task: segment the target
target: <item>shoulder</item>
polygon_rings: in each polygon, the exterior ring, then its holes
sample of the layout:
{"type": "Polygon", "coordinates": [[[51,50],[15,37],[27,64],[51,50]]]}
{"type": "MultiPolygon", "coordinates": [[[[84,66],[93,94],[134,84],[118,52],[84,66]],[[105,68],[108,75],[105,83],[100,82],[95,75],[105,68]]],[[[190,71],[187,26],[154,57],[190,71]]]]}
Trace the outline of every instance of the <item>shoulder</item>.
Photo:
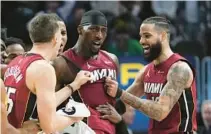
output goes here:
{"type": "Polygon", "coordinates": [[[48,61],[44,60],[38,60],[33,62],[32,62],[27,69],[27,73],[34,76],[41,76],[48,75],[54,73],[55,73],[55,71],[53,67],[48,61]]]}
{"type": "Polygon", "coordinates": [[[64,68],[64,67],[66,64],[66,60],[61,56],[58,57],[52,61],[50,62],[53,67],[57,70],[58,69],[64,68]]]}
{"type": "Polygon", "coordinates": [[[101,50],[102,52],[106,54],[115,62],[118,67],[119,65],[119,61],[116,55],[103,50],[101,50]]]}
{"type": "Polygon", "coordinates": [[[167,80],[169,81],[170,79],[170,81],[179,83],[185,85],[187,87],[189,87],[191,84],[193,80],[193,73],[191,67],[188,65],[189,64],[183,61],[179,61],[175,63],[174,63],[170,68],[167,75],[167,80]]]}
{"type": "Polygon", "coordinates": [[[142,68],[141,68],[137,74],[135,81],[139,82],[143,82],[144,74],[146,70],[148,67],[148,65],[146,65],[142,68]]]}
{"type": "Polygon", "coordinates": [[[57,79],[57,80],[61,81],[59,80],[63,79],[63,76],[67,76],[66,75],[69,70],[68,64],[67,63],[64,57],[60,56],[58,57],[52,61],[51,60],[51,64],[54,68],[56,73],[57,79]]]}

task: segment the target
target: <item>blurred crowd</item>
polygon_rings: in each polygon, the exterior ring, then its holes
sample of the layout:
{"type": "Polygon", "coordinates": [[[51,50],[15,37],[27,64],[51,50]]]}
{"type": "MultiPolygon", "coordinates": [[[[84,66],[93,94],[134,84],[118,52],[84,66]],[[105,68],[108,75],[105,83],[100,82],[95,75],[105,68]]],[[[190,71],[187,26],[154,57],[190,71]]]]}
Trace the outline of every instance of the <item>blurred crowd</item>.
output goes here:
{"type": "Polygon", "coordinates": [[[142,49],[139,43],[139,27],[142,21],[148,17],[157,15],[164,16],[171,21],[171,46],[175,52],[179,52],[180,54],[191,55],[195,55],[201,57],[208,55],[211,55],[211,38],[209,38],[211,35],[211,1],[146,1],[73,1],[33,1],[21,1],[15,2],[5,1],[1,2],[2,20],[1,25],[2,28],[7,28],[7,36],[21,38],[26,45],[27,51],[31,46],[31,42],[27,30],[27,24],[32,17],[38,14],[45,13],[57,13],[65,22],[67,27],[68,41],[65,49],[71,48],[75,44],[78,37],[77,28],[83,13],[91,9],[101,10],[106,16],[108,20],[108,25],[109,29],[106,41],[103,48],[119,56],[141,55],[142,49]]]}
{"type": "MultiPolygon", "coordinates": [[[[31,48],[32,44],[29,37],[27,29],[27,25],[31,18],[38,14],[47,13],[56,13],[63,19],[66,24],[67,29],[68,41],[65,50],[74,46],[78,38],[77,27],[84,12],[93,9],[99,10],[103,12],[107,18],[108,22],[108,34],[105,42],[102,48],[118,56],[139,56],[143,53],[141,45],[139,43],[140,36],[139,35],[139,27],[143,20],[149,17],[157,15],[164,16],[170,20],[171,26],[171,46],[174,51],[184,55],[190,55],[197,56],[201,58],[205,56],[211,56],[211,1],[76,1],[72,0],[72,1],[17,1],[1,1],[1,38],[5,44],[0,46],[5,47],[5,61],[0,62],[6,64],[18,54],[28,50],[31,48]]],[[[200,133],[202,134],[206,131],[211,134],[211,101],[205,101],[202,105],[201,113],[202,112],[201,118],[203,125],[199,129],[200,133]]],[[[128,125],[132,124],[135,113],[133,108],[127,106],[127,111],[123,118],[128,125]]]]}

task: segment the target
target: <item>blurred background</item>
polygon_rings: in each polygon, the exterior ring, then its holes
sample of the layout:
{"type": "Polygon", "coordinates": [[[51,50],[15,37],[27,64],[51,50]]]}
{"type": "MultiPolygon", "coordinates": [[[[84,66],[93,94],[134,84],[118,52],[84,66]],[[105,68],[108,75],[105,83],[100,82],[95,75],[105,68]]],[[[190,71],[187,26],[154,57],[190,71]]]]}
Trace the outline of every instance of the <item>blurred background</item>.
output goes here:
{"type": "MultiPolygon", "coordinates": [[[[1,1],[1,37],[7,46],[12,43],[6,43],[9,37],[14,37],[23,40],[19,44],[27,50],[31,48],[32,44],[27,31],[27,24],[31,18],[38,14],[47,13],[56,13],[63,19],[66,24],[67,29],[68,41],[65,50],[74,46],[78,38],[77,27],[84,12],[93,9],[100,10],[106,15],[108,22],[108,33],[106,41],[104,42],[103,49],[108,51],[117,55],[120,61],[120,71],[119,82],[121,87],[125,89],[132,83],[137,72],[147,63],[143,60],[142,53],[142,48],[139,42],[139,27],[143,20],[149,17],[157,15],[167,17],[171,22],[171,48],[176,52],[186,57],[192,64],[196,70],[198,101],[198,124],[200,128],[204,128],[204,123],[211,125],[211,102],[205,100],[211,100],[211,58],[208,56],[211,56],[211,1],[75,1],[70,1],[1,1]]],[[[129,128],[133,134],[139,134],[147,132],[148,123],[149,119],[144,115],[130,107],[127,107],[127,113],[123,117],[129,128]]],[[[17,39],[15,43],[18,44],[17,39]]]]}

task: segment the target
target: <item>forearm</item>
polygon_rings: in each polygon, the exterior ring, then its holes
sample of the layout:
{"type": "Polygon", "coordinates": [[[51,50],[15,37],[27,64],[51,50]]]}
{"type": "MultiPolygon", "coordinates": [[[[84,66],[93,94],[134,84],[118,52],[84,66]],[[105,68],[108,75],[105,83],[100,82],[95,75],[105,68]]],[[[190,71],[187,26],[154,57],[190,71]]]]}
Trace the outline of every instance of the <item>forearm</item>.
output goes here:
{"type": "Polygon", "coordinates": [[[7,126],[7,130],[5,134],[27,134],[24,130],[20,129],[22,130],[18,129],[17,129],[10,124],[8,122],[7,126]]]}
{"type": "MultiPolygon", "coordinates": [[[[72,90],[66,86],[65,87],[56,92],[56,105],[57,107],[62,103],[69,97],[72,95],[72,90]]],[[[72,82],[71,84],[70,84],[74,91],[78,89],[79,87],[78,88],[76,84],[72,82]]]]}
{"type": "Polygon", "coordinates": [[[123,90],[122,96],[120,98],[122,101],[138,110],[142,112],[151,118],[156,120],[159,121],[162,119],[163,115],[163,110],[162,105],[158,103],[151,100],[141,99],[131,94],[124,91],[123,90]]]}
{"type": "Polygon", "coordinates": [[[71,96],[72,92],[69,88],[65,86],[65,87],[60,90],[57,92],[56,93],[56,105],[57,107],[62,103],[69,97],[71,96]]]}
{"type": "Polygon", "coordinates": [[[56,116],[56,120],[55,125],[57,131],[60,131],[73,124],[74,123],[76,122],[72,119],[72,118],[60,115],[57,114],[56,116]]]}

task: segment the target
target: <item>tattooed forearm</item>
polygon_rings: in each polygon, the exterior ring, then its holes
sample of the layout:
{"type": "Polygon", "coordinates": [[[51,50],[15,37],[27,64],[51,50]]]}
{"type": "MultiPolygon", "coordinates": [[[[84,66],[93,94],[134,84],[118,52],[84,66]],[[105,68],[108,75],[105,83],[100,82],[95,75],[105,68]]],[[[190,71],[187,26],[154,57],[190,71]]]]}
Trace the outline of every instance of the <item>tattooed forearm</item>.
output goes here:
{"type": "Polygon", "coordinates": [[[158,103],[151,100],[141,99],[127,92],[123,92],[122,97],[121,95],[121,100],[129,105],[142,112],[151,118],[159,121],[160,119],[161,121],[162,116],[163,108],[162,110],[162,105],[161,105],[158,103]]]}

